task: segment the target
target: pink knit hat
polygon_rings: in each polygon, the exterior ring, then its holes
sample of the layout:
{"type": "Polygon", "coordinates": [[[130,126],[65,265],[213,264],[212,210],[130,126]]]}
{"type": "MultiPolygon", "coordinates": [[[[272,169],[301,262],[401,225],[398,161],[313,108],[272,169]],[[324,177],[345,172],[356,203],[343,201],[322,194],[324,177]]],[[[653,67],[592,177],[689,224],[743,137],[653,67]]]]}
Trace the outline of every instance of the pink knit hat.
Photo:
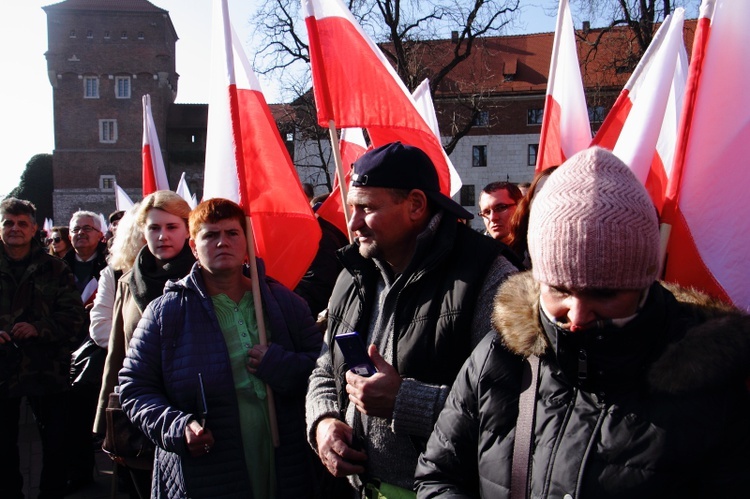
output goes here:
{"type": "Polygon", "coordinates": [[[659,256],[659,231],[656,211],[645,189],[624,163],[608,150],[597,147],[593,147],[576,154],[555,171],[535,198],[531,209],[528,232],[528,243],[535,279],[546,284],[571,289],[644,289],[653,283],[657,276],[659,256]]]}

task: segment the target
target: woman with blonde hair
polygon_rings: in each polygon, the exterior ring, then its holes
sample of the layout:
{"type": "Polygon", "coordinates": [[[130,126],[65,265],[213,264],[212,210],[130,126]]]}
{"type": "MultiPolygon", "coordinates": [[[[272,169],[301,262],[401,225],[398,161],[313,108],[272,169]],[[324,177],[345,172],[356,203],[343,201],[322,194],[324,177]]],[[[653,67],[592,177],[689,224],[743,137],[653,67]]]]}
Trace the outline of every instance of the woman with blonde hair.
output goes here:
{"type": "MultiPolygon", "coordinates": [[[[118,384],[118,373],[123,363],[130,340],[143,312],[152,300],[162,295],[166,283],[170,280],[176,280],[188,274],[195,261],[188,243],[188,218],[191,207],[175,192],[163,190],[155,192],[144,198],[135,214],[135,223],[140,227],[147,243],[137,254],[132,268],[119,279],[112,318],[112,325],[99,400],[99,406],[95,427],[95,433],[104,433],[106,429],[105,412],[109,396],[118,384]]],[[[129,463],[136,487],[140,493],[148,491],[150,480],[151,457],[139,463],[129,463]]]]}

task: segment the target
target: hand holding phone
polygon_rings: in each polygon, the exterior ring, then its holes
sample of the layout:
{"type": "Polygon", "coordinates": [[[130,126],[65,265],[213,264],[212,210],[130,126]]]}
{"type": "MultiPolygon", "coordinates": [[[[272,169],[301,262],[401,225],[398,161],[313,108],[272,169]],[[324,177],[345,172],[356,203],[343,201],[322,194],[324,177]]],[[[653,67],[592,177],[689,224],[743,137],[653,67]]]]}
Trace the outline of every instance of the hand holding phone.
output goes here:
{"type": "Polygon", "coordinates": [[[344,357],[346,363],[351,371],[360,376],[367,377],[371,376],[377,372],[368,354],[364,343],[357,332],[337,334],[335,340],[344,357]]]}

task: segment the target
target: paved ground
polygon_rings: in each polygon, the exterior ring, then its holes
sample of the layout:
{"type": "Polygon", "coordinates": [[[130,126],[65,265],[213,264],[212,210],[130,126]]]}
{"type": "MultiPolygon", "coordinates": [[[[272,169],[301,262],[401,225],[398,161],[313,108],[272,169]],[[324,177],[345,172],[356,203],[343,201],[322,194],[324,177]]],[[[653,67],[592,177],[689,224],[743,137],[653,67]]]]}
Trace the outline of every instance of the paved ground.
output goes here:
{"type": "MultiPolygon", "coordinates": [[[[36,499],[39,492],[39,482],[41,469],[42,453],[40,437],[31,411],[24,400],[21,410],[19,441],[21,464],[21,471],[24,477],[24,494],[27,499],[36,499]]],[[[106,454],[100,451],[96,455],[96,469],[94,483],[82,490],[66,497],[70,499],[102,499],[106,498],[127,499],[128,495],[118,493],[112,494],[112,462],[106,454]]]]}

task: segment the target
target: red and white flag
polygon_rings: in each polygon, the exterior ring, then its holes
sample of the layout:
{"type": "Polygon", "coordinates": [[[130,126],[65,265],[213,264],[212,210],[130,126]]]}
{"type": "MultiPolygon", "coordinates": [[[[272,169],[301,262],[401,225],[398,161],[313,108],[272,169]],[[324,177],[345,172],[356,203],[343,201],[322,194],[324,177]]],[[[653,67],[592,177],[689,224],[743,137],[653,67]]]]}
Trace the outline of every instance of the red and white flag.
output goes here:
{"type": "Polygon", "coordinates": [[[750,59],[745,54],[750,42],[750,30],[747,22],[750,18],[750,2],[731,0],[703,0],[695,36],[673,171],[668,187],[663,219],[672,226],[667,252],[665,279],[686,286],[692,286],[729,301],[746,310],[750,310],[750,267],[747,256],[750,243],[750,219],[747,215],[747,194],[750,187],[750,169],[747,164],[750,153],[750,59]]]}
{"type": "Polygon", "coordinates": [[[150,95],[147,94],[142,97],[143,115],[142,165],[142,192],[144,197],[158,190],[169,190],[169,186],[155,125],[151,110],[150,95]]]}
{"type": "Polygon", "coordinates": [[[648,49],[641,59],[595,137],[592,143],[610,149],[629,166],[635,175],[647,188],[655,205],[661,211],[666,191],[667,181],[672,168],[679,118],[681,112],[687,76],[688,61],[683,39],[684,9],[678,8],[661,25],[648,49]]]}
{"type": "MultiPolygon", "coordinates": [[[[438,139],[439,141],[441,137],[439,125],[430,91],[429,79],[425,79],[417,87],[412,94],[414,100],[418,111],[438,139]]],[[[445,161],[449,169],[450,177],[450,195],[453,196],[459,192],[463,184],[461,179],[457,171],[443,148],[441,147],[445,161]]]]}
{"type": "MultiPolygon", "coordinates": [[[[350,178],[353,163],[363,154],[367,151],[368,148],[361,128],[348,128],[342,130],[339,141],[340,147],[343,170],[345,175],[344,183],[348,185],[350,178]]],[[[347,228],[338,176],[337,174],[334,178],[333,188],[329,196],[321,205],[315,213],[334,225],[344,234],[348,234],[348,228],[347,228]]]]}
{"type": "Polygon", "coordinates": [[[194,209],[197,205],[195,195],[191,195],[185,176],[185,172],[183,172],[175,192],[187,202],[191,209],[194,209]]]}
{"type": "MultiPolygon", "coordinates": [[[[340,147],[343,167],[345,172],[347,185],[351,172],[351,165],[368,149],[361,128],[349,128],[341,130],[340,147]]],[[[432,99],[429,90],[429,80],[425,79],[415,90],[412,95],[418,111],[438,139],[440,138],[439,126],[432,99]]],[[[337,226],[342,232],[347,233],[345,220],[338,183],[337,176],[334,180],[334,189],[329,197],[318,210],[317,214],[337,226]]],[[[448,156],[443,149],[443,155],[450,172],[451,184],[451,195],[455,195],[460,189],[462,182],[459,175],[448,156]]]]}
{"type": "Polygon", "coordinates": [[[263,94],[239,40],[230,23],[226,0],[215,0],[212,54],[212,77],[210,94],[204,183],[204,199],[223,197],[237,202],[251,219],[256,254],[264,260],[267,273],[292,290],[307,270],[317,251],[321,232],[263,94]]]}
{"type": "Polygon", "coordinates": [[[587,106],[579,63],[572,18],[567,0],[560,0],[549,73],[536,166],[536,172],[561,164],[568,158],[589,146],[591,141],[591,132],[587,106]]]}
{"type": "Polygon", "coordinates": [[[441,143],[419,112],[412,97],[386,58],[377,46],[362,29],[349,11],[340,0],[302,0],[302,8],[307,26],[314,92],[318,114],[318,123],[327,128],[332,120],[338,128],[366,128],[374,148],[395,141],[419,147],[431,158],[437,170],[441,193],[450,196],[451,186],[450,173],[441,143]]]}

